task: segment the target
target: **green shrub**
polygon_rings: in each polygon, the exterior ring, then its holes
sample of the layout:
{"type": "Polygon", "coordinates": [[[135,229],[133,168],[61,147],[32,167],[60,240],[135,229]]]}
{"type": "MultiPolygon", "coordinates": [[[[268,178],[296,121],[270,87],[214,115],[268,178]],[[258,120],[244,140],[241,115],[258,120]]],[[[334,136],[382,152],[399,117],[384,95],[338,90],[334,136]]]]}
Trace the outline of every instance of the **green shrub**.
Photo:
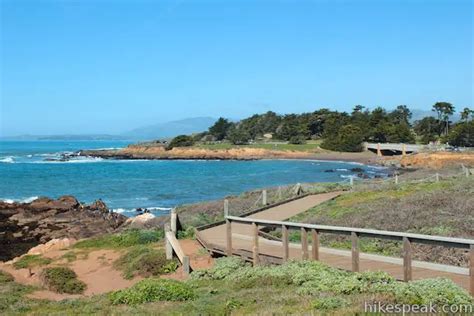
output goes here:
{"type": "Polygon", "coordinates": [[[185,283],[174,280],[162,279],[155,279],[151,278],[140,281],[130,288],[110,293],[109,296],[112,304],[122,304],[133,305],[156,301],[185,301],[194,299],[196,296],[191,287],[185,283]]]}
{"type": "Polygon", "coordinates": [[[430,303],[437,304],[466,304],[473,303],[472,298],[462,289],[449,280],[443,279],[431,279],[407,283],[398,282],[391,276],[384,272],[374,272],[352,273],[333,268],[316,261],[291,261],[279,266],[261,266],[253,268],[236,257],[217,259],[215,266],[208,270],[193,272],[192,277],[195,279],[224,280],[237,287],[248,287],[289,285],[298,286],[297,293],[301,295],[319,295],[323,293],[331,293],[337,295],[349,295],[382,293],[394,298],[397,303],[416,304],[426,304],[430,303]]]}
{"type": "Polygon", "coordinates": [[[166,148],[167,149],[169,150],[175,147],[187,147],[192,146],[194,145],[194,141],[193,137],[186,135],[179,135],[174,138],[171,141],[166,148]]]}
{"type": "Polygon", "coordinates": [[[59,293],[78,294],[83,293],[86,287],[85,283],[77,279],[77,276],[75,272],[69,268],[65,267],[51,267],[43,270],[41,277],[45,286],[50,290],[59,293]]]}
{"type": "Polygon", "coordinates": [[[97,237],[84,240],[79,242],[74,245],[75,248],[123,248],[132,246],[157,242],[163,239],[164,235],[164,231],[162,229],[148,230],[131,229],[118,234],[110,234],[104,235],[97,237]]]}
{"type": "Polygon", "coordinates": [[[15,269],[32,268],[38,266],[46,265],[52,262],[51,258],[46,258],[40,255],[26,255],[22,257],[19,260],[12,264],[15,269]]]}
{"type": "Polygon", "coordinates": [[[14,281],[14,279],[12,275],[10,273],[0,270],[0,284],[14,281]]]}
{"type": "Polygon", "coordinates": [[[179,265],[175,259],[167,260],[165,252],[162,250],[158,250],[145,246],[135,246],[124,254],[114,262],[115,267],[123,271],[123,278],[130,279],[138,275],[145,277],[156,276],[175,271],[179,265]]]}
{"type": "Polygon", "coordinates": [[[473,298],[465,291],[459,287],[450,280],[441,278],[434,279],[427,279],[404,283],[398,283],[397,286],[393,287],[393,293],[397,302],[407,304],[414,304],[425,305],[430,303],[440,305],[451,305],[474,304],[473,298]]]}
{"type": "Polygon", "coordinates": [[[311,306],[315,309],[322,310],[330,310],[337,309],[345,307],[349,305],[349,302],[345,299],[340,297],[334,296],[336,297],[328,297],[320,298],[312,302],[311,306]]]}

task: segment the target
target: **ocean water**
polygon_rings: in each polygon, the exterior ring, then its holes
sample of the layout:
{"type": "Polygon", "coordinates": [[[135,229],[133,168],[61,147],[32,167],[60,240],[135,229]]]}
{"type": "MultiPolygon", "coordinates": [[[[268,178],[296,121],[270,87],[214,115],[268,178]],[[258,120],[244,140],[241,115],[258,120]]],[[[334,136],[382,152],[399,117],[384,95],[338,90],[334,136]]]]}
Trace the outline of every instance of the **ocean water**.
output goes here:
{"type": "Polygon", "coordinates": [[[81,201],[89,203],[97,199],[102,199],[110,208],[129,216],[134,216],[136,208],[147,208],[157,215],[165,214],[173,207],[177,205],[221,198],[227,195],[236,194],[253,189],[303,182],[336,182],[355,174],[349,170],[355,167],[364,168],[368,174],[384,174],[384,168],[341,162],[280,160],[242,161],[221,161],[189,160],[177,161],[155,160],[104,160],[97,158],[80,157],[64,162],[47,160],[59,158],[62,153],[70,153],[82,149],[115,148],[125,147],[128,142],[118,141],[0,141],[0,199],[10,201],[30,201],[39,196],[45,196],[56,198],[62,195],[73,195],[81,201]],[[323,172],[331,168],[336,172],[323,172]]]}

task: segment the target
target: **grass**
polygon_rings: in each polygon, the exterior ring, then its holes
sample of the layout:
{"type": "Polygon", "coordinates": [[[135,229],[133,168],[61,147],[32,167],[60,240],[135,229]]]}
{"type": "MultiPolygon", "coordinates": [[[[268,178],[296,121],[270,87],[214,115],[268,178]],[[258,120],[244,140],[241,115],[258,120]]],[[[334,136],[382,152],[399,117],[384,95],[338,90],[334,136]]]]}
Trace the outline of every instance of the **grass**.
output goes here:
{"type": "Polygon", "coordinates": [[[176,259],[168,260],[167,261],[165,252],[161,249],[157,250],[150,247],[141,245],[142,246],[135,246],[128,250],[119,258],[114,263],[115,267],[123,272],[124,278],[131,279],[136,276],[148,277],[153,276],[157,276],[175,271],[179,265],[176,259]]]}
{"type": "Polygon", "coordinates": [[[131,314],[148,315],[189,315],[270,314],[312,314],[316,315],[329,313],[344,314],[363,313],[363,301],[378,301],[385,303],[428,304],[449,305],[474,304],[473,297],[447,279],[432,279],[407,283],[399,282],[388,275],[380,272],[352,273],[339,270],[314,261],[292,261],[280,266],[262,266],[254,268],[236,258],[216,259],[216,265],[211,269],[192,273],[192,279],[184,282],[152,278],[145,279],[130,288],[103,295],[96,295],[92,297],[54,302],[30,299],[24,296],[32,290],[12,282],[0,284],[0,313],[5,314],[64,315],[90,314],[113,315],[131,314]]]}
{"type": "Polygon", "coordinates": [[[52,262],[51,258],[46,258],[40,255],[26,255],[22,257],[19,260],[12,264],[15,269],[20,269],[31,268],[46,265],[52,262]]]}
{"type": "Polygon", "coordinates": [[[188,284],[174,280],[158,279],[147,279],[139,282],[130,288],[114,292],[109,295],[112,304],[121,304],[134,305],[157,301],[185,301],[194,299],[195,295],[193,289],[188,284]]]}
{"type": "Polygon", "coordinates": [[[75,261],[77,258],[77,254],[73,251],[69,251],[65,253],[61,258],[66,260],[66,261],[70,263],[71,262],[75,261]]]}
{"type": "Polygon", "coordinates": [[[13,276],[10,273],[0,270],[0,284],[4,283],[13,282],[14,280],[13,276]]]}
{"type": "MultiPolygon", "coordinates": [[[[319,205],[290,219],[290,221],[315,223],[326,225],[367,228],[383,230],[407,232],[455,237],[472,238],[474,223],[474,178],[457,177],[436,182],[389,184],[382,185],[378,188],[360,187],[335,199],[319,205]]],[[[415,244],[414,259],[462,266],[467,264],[468,259],[466,254],[461,251],[453,249],[415,244]]],[[[401,247],[399,243],[382,240],[361,238],[361,251],[389,255],[399,256],[401,252],[401,247]]],[[[347,237],[323,234],[320,241],[324,245],[339,248],[350,249],[350,242],[347,237]]],[[[294,232],[290,236],[293,241],[300,241],[299,232],[294,232]]],[[[279,230],[273,234],[279,235],[279,230]]]]}
{"type": "Polygon", "coordinates": [[[225,150],[235,148],[253,148],[270,150],[287,151],[294,151],[313,152],[320,151],[319,144],[320,146],[321,141],[317,140],[311,140],[304,144],[290,144],[285,142],[257,143],[250,144],[246,145],[234,145],[230,143],[226,143],[202,144],[195,145],[195,147],[213,150],[225,150]]]}
{"type": "Polygon", "coordinates": [[[79,294],[83,293],[86,288],[86,284],[78,279],[76,273],[72,269],[65,267],[51,267],[43,270],[41,274],[41,278],[45,287],[52,291],[59,293],[75,294],[79,294]]]}
{"type": "Polygon", "coordinates": [[[73,246],[74,248],[83,249],[113,249],[124,248],[133,246],[138,245],[148,244],[160,241],[164,238],[164,232],[162,229],[146,230],[132,229],[116,234],[108,234],[97,237],[84,240],[80,241],[73,246]]]}

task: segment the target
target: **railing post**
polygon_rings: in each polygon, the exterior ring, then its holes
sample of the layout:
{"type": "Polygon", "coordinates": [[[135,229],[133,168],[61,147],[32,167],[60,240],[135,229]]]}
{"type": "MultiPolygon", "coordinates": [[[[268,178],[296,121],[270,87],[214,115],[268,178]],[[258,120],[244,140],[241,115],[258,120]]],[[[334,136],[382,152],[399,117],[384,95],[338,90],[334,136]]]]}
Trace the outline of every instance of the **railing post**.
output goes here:
{"type": "MultiPolygon", "coordinates": [[[[167,260],[171,260],[173,257],[173,249],[171,244],[167,237],[166,236],[165,238],[166,242],[165,246],[166,258],[167,260]]],[[[166,233],[171,231],[170,225],[169,223],[165,223],[165,227],[164,225],[165,231],[165,237],[166,235],[166,233]]]]}
{"type": "Polygon", "coordinates": [[[403,237],[403,261],[404,277],[404,281],[407,282],[412,280],[412,249],[410,240],[406,237],[403,237]]]}
{"type": "Polygon", "coordinates": [[[399,180],[398,178],[398,174],[395,174],[395,184],[398,184],[399,180]]]}
{"type": "Polygon", "coordinates": [[[402,156],[406,156],[406,144],[402,144],[402,156]]]}
{"type": "Polygon", "coordinates": [[[189,276],[190,272],[190,260],[189,256],[184,256],[183,259],[183,272],[185,276],[189,276]]]}
{"type": "Polygon", "coordinates": [[[308,245],[307,232],[305,228],[303,227],[301,227],[301,236],[302,254],[302,258],[303,260],[307,260],[308,258],[308,245]]]}
{"type": "Polygon", "coordinates": [[[227,252],[226,250],[227,256],[232,256],[233,253],[232,248],[232,229],[231,222],[230,220],[226,218],[226,238],[227,252]]]}
{"type": "Polygon", "coordinates": [[[319,237],[318,233],[316,229],[312,229],[312,259],[315,260],[319,260],[319,237]]]}
{"type": "Polygon", "coordinates": [[[439,173],[435,173],[437,174],[435,176],[436,182],[439,182],[440,178],[439,177],[439,173]]]}
{"type": "Polygon", "coordinates": [[[254,222],[252,223],[253,233],[253,249],[252,247],[253,253],[253,265],[255,266],[259,264],[259,257],[258,238],[258,225],[254,222]]]}
{"type": "Polygon", "coordinates": [[[470,264],[470,293],[473,297],[474,295],[474,245],[471,244],[470,247],[470,260],[469,258],[470,264]]]}
{"type": "Polygon", "coordinates": [[[267,190],[263,190],[262,193],[262,202],[263,206],[266,206],[267,204],[267,190]]]}
{"type": "Polygon", "coordinates": [[[380,143],[378,143],[377,146],[377,155],[378,157],[382,157],[382,155],[380,143]]]}
{"type": "Polygon", "coordinates": [[[289,241],[288,228],[286,225],[282,225],[282,235],[283,253],[283,260],[284,262],[288,261],[289,257],[289,241]]]}
{"type": "Polygon", "coordinates": [[[170,217],[171,219],[171,230],[176,237],[177,229],[177,216],[176,209],[173,208],[171,211],[170,217]]]}
{"type": "Polygon", "coordinates": [[[229,201],[226,199],[224,199],[224,217],[230,216],[229,215],[229,201]]]}
{"type": "Polygon", "coordinates": [[[355,272],[359,272],[359,261],[360,263],[359,254],[359,244],[358,240],[359,238],[356,232],[351,232],[351,237],[352,245],[351,249],[352,259],[352,271],[355,272]]]}

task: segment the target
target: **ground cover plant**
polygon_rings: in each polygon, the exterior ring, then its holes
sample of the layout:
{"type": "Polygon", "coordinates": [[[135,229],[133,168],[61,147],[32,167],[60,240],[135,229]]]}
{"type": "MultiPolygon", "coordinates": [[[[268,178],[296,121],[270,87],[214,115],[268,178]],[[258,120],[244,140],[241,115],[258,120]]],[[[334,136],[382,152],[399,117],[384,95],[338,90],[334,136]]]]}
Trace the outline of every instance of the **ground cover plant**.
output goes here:
{"type": "Polygon", "coordinates": [[[59,293],[76,294],[83,293],[86,288],[86,284],[78,279],[76,273],[71,269],[67,267],[50,267],[44,269],[41,274],[41,278],[45,287],[52,291],[59,293]]]}
{"type": "Polygon", "coordinates": [[[111,249],[118,248],[124,248],[133,246],[138,245],[148,244],[162,240],[164,236],[164,232],[163,229],[142,230],[138,229],[130,229],[123,232],[114,234],[108,234],[80,241],[74,245],[74,248],[85,249],[89,249],[100,248],[104,249],[107,248],[111,249]]]}
{"type": "Polygon", "coordinates": [[[124,253],[114,262],[114,266],[123,272],[124,278],[129,279],[133,278],[135,276],[149,277],[174,272],[179,266],[177,259],[166,260],[166,255],[163,249],[155,249],[149,246],[139,245],[130,248],[124,253]]]}
{"type": "Polygon", "coordinates": [[[15,269],[33,268],[34,267],[46,265],[52,262],[51,258],[46,258],[40,255],[24,255],[26,256],[22,256],[19,260],[12,264],[15,269]]]}
{"type": "Polygon", "coordinates": [[[181,281],[152,278],[145,279],[130,288],[103,295],[57,302],[31,299],[25,296],[33,289],[12,282],[0,283],[0,313],[5,314],[64,315],[91,314],[129,314],[152,315],[160,314],[179,315],[224,315],[232,313],[241,314],[323,314],[327,313],[352,314],[363,311],[363,302],[376,300],[387,303],[423,304],[427,303],[455,305],[464,304],[473,304],[473,297],[447,279],[431,279],[406,283],[396,281],[390,276],[382,272],[352,273],[339,270],[314,261],[292,261],[280,266],[261,266],[254,268],[237,258],[222,258],[216,260],[215,266],[211,269],[193,272],[190,280],[181,281]]]}

